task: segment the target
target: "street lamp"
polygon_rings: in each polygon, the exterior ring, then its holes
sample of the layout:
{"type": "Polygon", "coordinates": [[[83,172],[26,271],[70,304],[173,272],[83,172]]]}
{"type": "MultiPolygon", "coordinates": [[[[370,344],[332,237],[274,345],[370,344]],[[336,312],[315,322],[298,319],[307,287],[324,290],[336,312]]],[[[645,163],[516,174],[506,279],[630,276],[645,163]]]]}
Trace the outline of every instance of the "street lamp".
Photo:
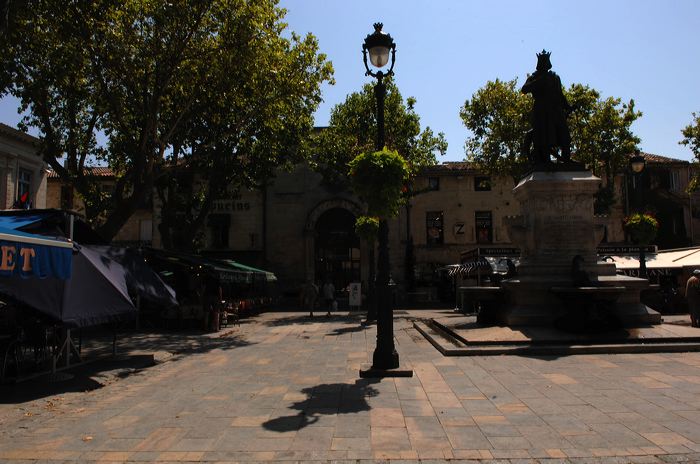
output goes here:
{"type": "MultiPolygon", "coordinates": [[[[395,45],[391,36],[382,31],[383,23],[374,23],[374,33],[367,35],[363,44],[363,60],[366,70],[365,74],[377,78],[377,83],[374,88],[375,95],[377,102],[377,136],[374,148],[378,151],[383,149],[385,144],[384,115],[384,104],[386,89],[383,79],[393,75],[393,69],[395,61],[395,45]],[[385,73],[380,70],[373,72],[367,62],[368,52],[371,65],[378,69],[386,66],[390,58],[391,62],[389,70],[385,73]]],[[[369,258],[370,264],[369,305],[367,319],[369,321],[377,319],[377,301],[378,297],[374,277],[374,253],[371,249],[369,258]]],[[[379,232],[381,233],[381,223],[379,232]]]]}
{"type": "Polygon", "coordinates": [[[635,174],[641,173],[645,167],[646,161],[644,157],[640,155],[639,151],[637,151],[634,156],[629,161],[630,167],[635,174]]]}
{"type": "Polygon", "coordinates": [[[382,150],[385,144],[384,117],[384,102],[386,91],[386,87],[383,81],[384,78],[392,76],[395,62],[395,44],[391,36],[382,31],[383,23],[374,23],[374,33],[367,35],[363,44],[363,60],[366,70],[365,75],[371,76],[377,79],[377,83],[374,88],[377,101],[377,138],[375,147],[377,151],[382,150]],[[391,64],[386,74],[381,70],[373,72],[368,65],[367,60],[368,52],[371,64],[378,69],[382,68],[387,65],[391,58],[391,64]]]}
{"type": "MultiPolygon", "coordinates": [[[[639,150],[636,150],[634,156],[629,159],[629,166],[633,176],[635,195],[635,199],[634,212],[641,214],[644,213],[643,208],[643,194],[642,173],[646,164],[646,159],[641,154],[639,150]]],[[[647,277],[646,261],[645,256],[645,245],[640,245],[639,254],[639,276],[643,278],[647,277]]]]}
{"type": "MultiPolygon", "coordinates": [[[[390,267],[388,247],[388,225],[386,219],[381,219],[379,224],[378,237],[378,256],[376,282],[377,320],[377,342],[373,357],[373,362],[370,369],[360,371],[361,377],[400,376],[412,376],[412,371],[399,371],[399,356],[395,349],[393,329],[393,303],[390,288],[390,267]]],[[[367,35],[363,44],[363,60],[366,70],[366,75],[374,77],[377,81],[374,88],[376,100],[377,128],[376,150],[381,151],[385,144],[384,115],[384,104],[386,89],[383,79],[392,75],[395,61],[395,44],[391,36],[382,31],[383,23],[374,23],[374,33],[367,35]],[[372,66],[378,70],[373,71],[368,64],[367,60],[368,54],[372,66]],[[387,72],[381,71],[390,61],[390,66],[387,72]]]]}

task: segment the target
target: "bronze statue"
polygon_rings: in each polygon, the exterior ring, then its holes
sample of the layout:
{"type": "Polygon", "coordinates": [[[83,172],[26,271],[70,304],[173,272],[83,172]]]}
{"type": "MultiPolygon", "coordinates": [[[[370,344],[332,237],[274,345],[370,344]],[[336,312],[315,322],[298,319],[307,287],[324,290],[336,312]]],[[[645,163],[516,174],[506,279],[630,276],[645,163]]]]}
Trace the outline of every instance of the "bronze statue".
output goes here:
{"type": "Polygon", "coordinates": [[[529,75],[521,90],[524,94],[531,93],[534,99],[534,104],[531,119],[532,128],[526,135],[522,149],[523,155],[527,157],[531,165],[538,165],[551,162],[550,155],[565,163],[570,163],[570,147],[571,139],[567,123],[567,116],[573,110],[563,93],[561,81],[558,75],[551,70],[550,52],[543,51],[537,54],[538,60],[536,70],[533,74],[529,75]]]}

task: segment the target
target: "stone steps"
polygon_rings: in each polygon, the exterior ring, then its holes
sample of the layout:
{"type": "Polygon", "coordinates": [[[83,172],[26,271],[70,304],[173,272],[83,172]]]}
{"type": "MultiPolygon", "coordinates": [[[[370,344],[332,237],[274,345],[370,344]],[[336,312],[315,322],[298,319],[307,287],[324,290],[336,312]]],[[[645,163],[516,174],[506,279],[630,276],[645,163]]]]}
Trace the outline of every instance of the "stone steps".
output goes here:
{"type": "Polygon", "coordinates": [[[506,355],[553,355],[651,353],[700,351],[700,337],[689,337],[645,339],[642,341],[638,339],[611,341],[583,343],[579,341],[572,341],[572,343],[531,341],[470,342],[447,327],[433,320],[428,321],[416,321],[413,325],[433,346],[445,356],[483,356],[506,355]]]}

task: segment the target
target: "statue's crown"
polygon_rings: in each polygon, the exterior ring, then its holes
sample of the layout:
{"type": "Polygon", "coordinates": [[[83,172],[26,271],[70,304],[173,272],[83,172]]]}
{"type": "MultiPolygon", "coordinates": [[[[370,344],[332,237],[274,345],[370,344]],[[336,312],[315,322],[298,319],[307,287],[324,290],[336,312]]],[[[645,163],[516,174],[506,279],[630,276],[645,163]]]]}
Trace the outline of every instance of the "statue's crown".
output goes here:
{"type": "Polygon", "coordinates": [[[546,71],[552,68],[551,64],[550,59],[551,52],[547,52],[544,48],[541,53],[537,53],[538,60],[536,69],[542,71],[546,71]]]}

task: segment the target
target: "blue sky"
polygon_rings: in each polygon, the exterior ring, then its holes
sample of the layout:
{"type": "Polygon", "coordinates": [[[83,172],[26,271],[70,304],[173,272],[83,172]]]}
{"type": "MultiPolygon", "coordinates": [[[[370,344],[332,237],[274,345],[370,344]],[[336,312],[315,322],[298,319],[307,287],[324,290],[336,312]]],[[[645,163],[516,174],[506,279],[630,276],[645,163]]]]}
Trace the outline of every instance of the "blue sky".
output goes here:
{"type": "MultiPolygon", "coordinates": [[[[415,96],[422,124],[445,133],[449,144],[448,153],[442,161],[464,159],[464,142],[468,134],[458,115],[463,102],[489,80],[518,78],[521,84],[527,73],[534,70],[537,52],[545,48],[551,51],[553,67],[566,87],[575,82],[591,85],[604,95],[632,99],[644,114],[632,127],[641,140],[642,151],[683,159],[691,159],[690,150],[678,144],[681,129],[691,122],[691,113],[700,111],[700,0],[651,1],[647,0],[558,1],[377,0],[282,0],[279,4],[288,10],[287,19],[290,29],[302,34],[312,32],[319,40],[320,48],[334,64],[336,85],[323,87],[324,102],[316,114],[316,125],[327,125],[331,108],[371,79],[364,76],[360,46],[375,22],[382,22],[397,44],[396,79],[403,96],[415,96]]],[[[14,99],[0,99],[0,121],[14,126],[19,119],[14,99]]]]}
{"type": "Polygon", "coordinates": [[[650,1],[646,0],[560,1],[374,0],[283,0],[279,3],[288,10],[287,21],[291,29],[299,33],[312,32],[319,40],[320,48],[334,64],[336,85],[324,88],[324,102],[316,114],[316,125],[327,125],[331,108],[371,79],[365,76],[360,50],[365,36],[373,31],[373,22],[384,22],[384,32],[391,34],[397,45],[395,74],[402,95],[415,97],[422,124],[445,133],[449,144],[448,153],[442,160],[460,160],[464,158],[464,142],[468,134],[459,117],[459,109],[472,94],[489,80],[518,78],[520,83],[536,66],[536,53],[544,48],[552,52],[553,70],[559,74],[565,87],[575,82],[591,85],[604,95],[632,99],[644,114],[632,127],[641,140],[642,151],[682,159],[691,159],[691,151],[678,143],[681,129],[691,122],[691,113],[700,111],[700,1],[650,1]]]}

